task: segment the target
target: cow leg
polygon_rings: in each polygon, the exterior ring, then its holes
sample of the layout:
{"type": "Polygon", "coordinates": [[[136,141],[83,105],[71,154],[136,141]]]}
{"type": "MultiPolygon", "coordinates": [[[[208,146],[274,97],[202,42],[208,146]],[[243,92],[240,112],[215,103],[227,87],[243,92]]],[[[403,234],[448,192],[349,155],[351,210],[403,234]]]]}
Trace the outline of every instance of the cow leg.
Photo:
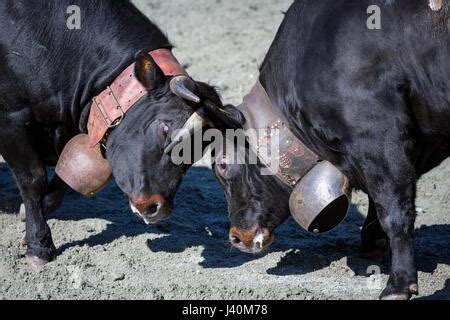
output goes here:
{"type": "Polygon", "coordinates": [[[26,256],[30,264],[34,266],[40,266],[54,259],[56,250],[52,240],[51,233],[44,217],[42,201],[48,184],[47,174],[43,164],[39,157],[27,140],[27,134],[25,130],[10,130],[11,136],[2,131],[2,140],[0,143],[0,151],[13,173],[22,197],[26,212],[26,237],[27,249],[26,256]]]}
{"type": "Polygon", "coordinates": [[[417,272],[414,261],[413,237],[415,216],[416,173],[410,157],[412,144],[405,140],[405,135],[400,132],[396,133],[393,127],[386,136],[386,140],[381,142],[376,149],[368,150],[364,148],[369,143],[358,145],[362,152],[358,162],[369,194],[372,198],[382,228],[388,236],[391,255],[391,265],[390,276],[386,287],[380,295],[381,299],[409,299],[411,295],[418,293],[417,278],[417,272]]]}
{"type": "MultiPolygon", "coordinates": [[[[48,186],[42,203],[43,210],[44,214],[48,214],[58,209],[62,202],[66,193],[71,189],[56,175],[55,175],[48,186]]],[[[24,208],[23,203],[20,210],[19,217],[22,222],[26,222],[26,211],[24,208]]]]}
{"type": "Polygon", "coordinates": [[[415,193],[415,185],[405,185],[401,186],[401,181],[398,186],[394,186],[395,182],[386,186],[392,185],[395,188],[386,189],[387,195],[378,197],[374,199],[381,224],[389,239],[389,244],[391,251],[391,268],[390,275],[387,286],[381,294],[379,298],[386,299],[409,299],[412,294],[418,294],[417,276],[417,272],[414,261],[414,245],[413,238],[415,215],[414,203],[415,193]]]}
{"type": "Polygon", "coordinates": [[[42,204],[44,214],[48,214],[58,209],[62,202],[66,193],[69,191],[70,187],[56,175],[55,175],[51,181],[46,191],[42,204]]]}
{"type": "Polygon", "coordinates": [[[371,197],[369,197],[369,205],[368,214],[362,229],[361,234],[361,251],[363,256],[369,258],[377,260],[382,260],[386,253],[388,248],[388,239],[386,234],[383,230],[377,215],[376,206],[371,197]]]}

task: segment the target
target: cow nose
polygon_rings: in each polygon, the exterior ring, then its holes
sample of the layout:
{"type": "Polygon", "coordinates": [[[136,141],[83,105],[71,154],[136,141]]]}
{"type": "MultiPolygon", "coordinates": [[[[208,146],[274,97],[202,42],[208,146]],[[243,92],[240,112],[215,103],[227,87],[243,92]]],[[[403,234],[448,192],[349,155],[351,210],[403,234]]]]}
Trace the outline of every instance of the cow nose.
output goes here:
{"type": "Polygon", "coordinates": [[[232,246],[244,252],[251,253],[258,253],[269,246],[270,246],[274,239],[274,235],[266,228],[260,228],[258,225],[252,228],[247,230],[242,230],[238,228],[234,227],[231,228],[229,234],[229,239],[232,246]]]}
{"type": "Polygon", "coordinates": [[[233,245],[237,246],[238,245],[242,242],[238,235],[231,235],[230,234],[229,239],[232,244],[233,245]]]}
{"type": "Polygon", "coordinates": [[[161,195],[153,195],[151,196],[138,198],[136,201],[132,201],[132,207],[133,211],[143,218],[144,221],[148,224],[155,224],[162,221],[166,219],[171,215],[172,209],[171,207],[165,200],[161,195]]]}
{"type": "Polygon", "coordinates": [[[237,248],[241,250],[245,250],[246,248],[251,246],[251,243],[253,238],[256,233],[254,230],[249,230],[243,231],[235,227],[234,227],[230,229],[229,235],[229,239],[232,245],[237,248]]]}
{"type": "Polygon", "coordinates": [[[151,204],[150,205],[146,210],[146,214],[151,216],[152,215],[157,215],[162,206],[162,203],[160,202],[155,202],[151,204]]]}

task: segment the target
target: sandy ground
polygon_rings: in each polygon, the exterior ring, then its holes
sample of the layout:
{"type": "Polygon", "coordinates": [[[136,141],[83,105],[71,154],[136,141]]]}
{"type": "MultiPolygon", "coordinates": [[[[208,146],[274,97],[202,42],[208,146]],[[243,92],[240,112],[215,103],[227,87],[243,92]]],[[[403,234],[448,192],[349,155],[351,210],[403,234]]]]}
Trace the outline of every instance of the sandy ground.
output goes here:
{"type": "MultiPolygon", "coordinates": [[[[176,200],[176,210],[172,219],[164,224],[149,227],[136,220],[129,210],[125,198],[114,184],[92,200],[70,193],[61,209],[50,217],[49,223],[59,255],[56,261],[37,271],[27,266],[23,257],[24,249],[20,245],[25,226],[16,217],[21,201],[10,173],[5,165],[0,164],[0,298],[17,299],[236,299],[376,299],[387,278],[387,265],[360,258],[358,254],[359,232],[367,207],[366,197],[362,194],[354,195],[354,205],[347,219],[333,232],[320,236],[309,235],[290,220],[278,230],[277,242],[264,255],[253,257],[231,249],[227,241],[228,221],[225,202],[221,189],[208,169],[200,167],[193,168],[186,178],[176,200]]],[[[142,0],[135,3],[164,29],[177,47],[176,54],[183,63],[190,65],[189,72],[197,79],[210,82],[218,87],[227,102],[238,103],[254,82],[258,74],[257,68],[269,46],[282,19],[282,11],[287,10],[291,0],[142,0]]],[[[419,185],[417,204],[420,209],[416,226],[417,263],[419,269],[420,299],[450,299],[450,161],[446,160],[441,166],[422,178],[419,185]]]]}

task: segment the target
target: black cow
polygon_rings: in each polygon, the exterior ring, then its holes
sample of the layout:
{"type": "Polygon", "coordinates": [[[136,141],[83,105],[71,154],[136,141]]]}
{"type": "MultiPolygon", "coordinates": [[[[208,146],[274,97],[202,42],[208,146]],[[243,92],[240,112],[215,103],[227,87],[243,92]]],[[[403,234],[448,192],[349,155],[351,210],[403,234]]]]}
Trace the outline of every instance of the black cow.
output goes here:
{"type": "MultiPolygon", "coordinates": [[[[391,250],[391,272],[387,286],[380,298],[407,299],[418,292],[416,267],[414,261],[413,236],[415,216],[416,182],[421,175],[435,167],[450,155],[450,94],[449,83],[450,71],[448,45],[448,1],[440,11],[431,11],[427,0],[399,0],[385,1],[363,0],[297,0],[289,9],[260,70],[260,80],[277,112],[294,133],[301,140],[322,159],[331,162],[347,176],[354,187],[368,193],[370,201],[368,216],[362,231],[363,250],[371,251],[388,242],[391,250]],[[368,30],[366,9],[371,5],[378,5],[381,10],[381,30],[368,30]]],[[[242,251],[254,250],[252,238],[263,235],[266,247],[272,242],[274,229],[289,217],[288,197],[292,190],[275,177],[260,175],[260,165],[239,165],[228,163],[229,156],[215,164],[215,171],[224,188],[229,204],[232,226],[229,240],[242,251]]]]}
{"type": "MultiPolygon", "coordinates": [[[[44,214],[57,208],[68,188],[58,177],[48,183],[47,166],[54,166],[60,153],[68,141],[77,134],[86,132],[91,99],[107,88],[122,71],[135,62],[135,76],[149,91],[129,111],[119,126],[109,133],[105,153],[116,181],[133,205],[148,222],[154,223],[169,216],[173,198],[181,179],[188,167],[173,164],[169,156],[163,153],[165,147],[170,141],[172,130],[183,126],[192,113],[193,103],[179,97],[169,85],[170,77],[166,77],[147,52],[162,48],[171,49],[172,45],[159,29],[128,1],[79,0],[31,1],[4,0],[0,2],[0,132],[0,153],[14,174],[26,209],[26,228],[27,256],[32,264],[40,265],[55,258],[55,248],[44,214]],[[70,5],[77,5],[81,10],[81,29],[69,29],[67,25],[67,10],[70,5]],[[158,199],[155,204],[150,199],[158,199]]],[[[207,85],[189,80],[189,86],[201,100],[220,105],[220,100],[214,89],[207,85]]]]}

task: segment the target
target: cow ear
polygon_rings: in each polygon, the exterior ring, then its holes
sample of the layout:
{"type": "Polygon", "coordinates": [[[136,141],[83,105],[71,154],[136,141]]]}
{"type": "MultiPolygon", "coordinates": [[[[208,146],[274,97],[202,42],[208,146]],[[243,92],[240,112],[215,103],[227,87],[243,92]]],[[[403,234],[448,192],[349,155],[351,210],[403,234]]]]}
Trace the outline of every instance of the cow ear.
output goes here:
{"type": "Polygon", "coordinates": [[[149,54],[145,52],[140,52],[136,55],[135,68],[135,75],[138,80],[150,91],[155,89],[161,86],[165,83],[166,78],[164,74],[160,68],[149,54]]]}

